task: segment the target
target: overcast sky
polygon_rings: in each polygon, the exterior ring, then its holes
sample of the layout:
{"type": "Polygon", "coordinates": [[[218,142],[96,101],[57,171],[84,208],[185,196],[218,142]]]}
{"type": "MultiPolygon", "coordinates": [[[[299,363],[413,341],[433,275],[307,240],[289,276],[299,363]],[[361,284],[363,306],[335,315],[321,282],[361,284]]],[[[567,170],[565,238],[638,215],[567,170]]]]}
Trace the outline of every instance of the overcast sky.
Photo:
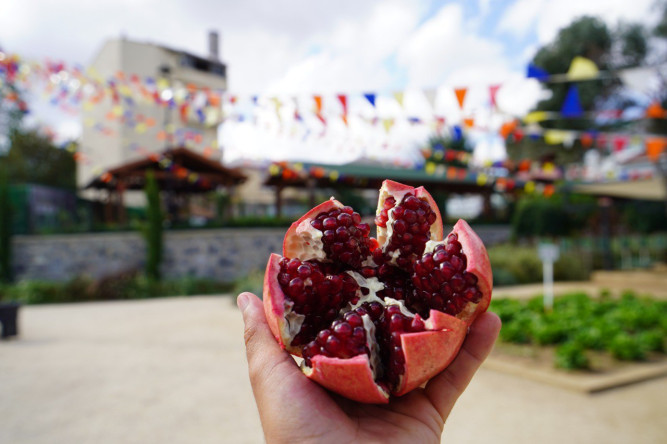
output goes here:
{"type": "MultiPolygon", "coordinates": [[[[539,46],[552,40],[559,29],[583,14],[597,15],[613,26],[620,19],[645,22],[656,19],[651,10],[655,0],[473,0],[463,1],[398,0],[380,1],[349,0],[325,1],[302,0],[282,1],[258,0],[193,0],[174,2],[159,0],[42,0],[0,0],[0,47],[33,60],[55,59],[87,65],[105,40],[123,35],[131,39],[153,42],[206,55],[207,31],[215,28],[221,35],[221,58],[228,64],[229,90],[239,94],[297,94],[358,93],[368,91],[387,92],[397,90],[483,85],[517,81],[524,76],[526,65],[539,46]]],[[[34,105],[36,117],[50,123],[65,134],[76,134],[79,123],[48,112],[46,104],[34,105]]],[[[517,114],[532,105],[538,96],[537,89],[515,87],[507,104],[517,114]]]]}

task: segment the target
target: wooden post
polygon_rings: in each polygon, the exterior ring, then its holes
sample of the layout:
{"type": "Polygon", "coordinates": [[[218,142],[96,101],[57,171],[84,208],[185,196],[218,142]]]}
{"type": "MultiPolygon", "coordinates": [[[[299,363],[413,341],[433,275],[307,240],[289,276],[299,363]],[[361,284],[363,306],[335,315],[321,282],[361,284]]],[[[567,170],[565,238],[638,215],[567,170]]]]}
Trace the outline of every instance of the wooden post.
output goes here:
{"type": "Polygon", "coordinates": [[[116,190],[117,194],[117,203],[119,223],[123,226],[127,224],[127,215],[126,210],[124,206],[124,197],[125,185],[123,181],[119,180],[116,190]]]}
{"type": "Polygon", "coordinates": [[[277,185],[276,188],[275,197],[275,201],[276,217],[281,217],[282,215],[282,196],[283,186],[281,185],[277,185]]]}
{"type": "Polygon", "coordinates": [[[311,178],[308,178],[307,181],[308,198],[309,204],[309,208],[311,208],[315,207],[315,179],[311,178]]]}

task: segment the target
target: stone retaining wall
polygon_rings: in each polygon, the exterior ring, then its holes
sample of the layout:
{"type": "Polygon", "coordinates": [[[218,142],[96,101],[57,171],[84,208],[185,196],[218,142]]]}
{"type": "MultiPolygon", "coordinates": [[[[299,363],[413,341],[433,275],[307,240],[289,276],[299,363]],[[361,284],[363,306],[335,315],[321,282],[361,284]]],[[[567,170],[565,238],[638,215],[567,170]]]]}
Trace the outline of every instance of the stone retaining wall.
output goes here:
{"type": "MultiPolygon", "coordinates": [[[[14,274],[17,280],[30,279],[64,281],[77,276],[102,277],[122,271],[142,268],[145,261],[145,243],[139,232],[43,236],[16,236],[13,243],[14,252],[13,257],[14,274]]],[[[165,277],[184,277],[188,275],[226,281],[235,279],[254,269],[264,269],[269,252],[280,252],[285,229],[239,229],[174,231],[165,233],[165,248],[162,272],[165,277]]]]}
{"type": "MultiPolygon", "coordinates": [[[[102,233],[44,236],[16,236],[13,243],[14,253],[13,261],[15,278],[20,279],[64,281],[79,276],[98,278],[126,270],[143,268],[145,260],[144,240],[138,232],[121,233],[102,233]]],[[[257,269],[264,269],[269,253],[281,251],[285,228],[271,229],[228,229],[172,231],[165,233],[165,252],[163,264],[163,274],[166,278],[193,276],[225,281],[231,281],[257,269]]],[[[488,245],[509,239],[509,228],[502,226],[480,226],[475,229],[488,245]]]]}

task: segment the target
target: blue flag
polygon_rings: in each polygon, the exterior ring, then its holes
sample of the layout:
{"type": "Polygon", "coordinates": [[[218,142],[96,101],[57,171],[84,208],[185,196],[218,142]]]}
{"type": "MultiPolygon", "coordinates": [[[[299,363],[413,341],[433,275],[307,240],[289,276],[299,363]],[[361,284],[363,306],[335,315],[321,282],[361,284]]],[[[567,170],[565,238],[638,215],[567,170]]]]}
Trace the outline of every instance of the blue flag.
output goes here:
{"type": "Polygon", "coordinates": [[[572,84],[569,89],[561,109],[561,113],[563,117],[574,118],[583,116],[583,110],[579,98],[578,89],[576,84],[572,84]]]}

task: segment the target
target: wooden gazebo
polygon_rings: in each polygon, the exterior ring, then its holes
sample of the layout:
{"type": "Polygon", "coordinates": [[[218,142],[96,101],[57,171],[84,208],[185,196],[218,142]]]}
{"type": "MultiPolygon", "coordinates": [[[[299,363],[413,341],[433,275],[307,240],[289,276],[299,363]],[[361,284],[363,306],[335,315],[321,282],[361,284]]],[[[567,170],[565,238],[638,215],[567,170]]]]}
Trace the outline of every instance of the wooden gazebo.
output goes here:
{"type": "Polygon", "coordinates": [[[119,222],[124,223],[126,218],[123,202],[123,192],[131,190],[144,190],[146,183],[146,171],[152,171],[160,189],[172,197],[195,194],[207,193],[223,187],[230,188],[242,183],[248,178],[238,169],[225,167],[221,163],[183,147],[178,147],[155,153],[151,153],[144,158],[126,163],[108,170],[93,179],[85,188],[103,190],[107,192],[107,200],[105,208],[105,218],[108,222],[111,218],[112,206],[117,206],[119,222]]]}
{"type": "Polygon", "coordinates": [[[490,197],[494,190],[494,183],[481,184],[467,174],[467,170],[463,168],[448,168],[435,174],[428,174],[422,170],[391,167],[374,164],[354,163],[339,165],[330,165],[307,163],[300,164],[297,170],[292,163],[281,162],[275,164],[275,171],[267,177],[263,185],[275,187],[276,214],[281,214],[283,190],[288,187],[307,189],[309,193],[310,206],[314,205],[314,193],[316,189],[334,189],[343,187],[378,190],[385,179],[391,179],[412,186],[425,186],[431,192],[441,192],[457,194],[477,194],[483,196],[485,212],[490,211],[490,197]],[[337,172],[334,177],[326,173],[329,169],[337,172]]]}

